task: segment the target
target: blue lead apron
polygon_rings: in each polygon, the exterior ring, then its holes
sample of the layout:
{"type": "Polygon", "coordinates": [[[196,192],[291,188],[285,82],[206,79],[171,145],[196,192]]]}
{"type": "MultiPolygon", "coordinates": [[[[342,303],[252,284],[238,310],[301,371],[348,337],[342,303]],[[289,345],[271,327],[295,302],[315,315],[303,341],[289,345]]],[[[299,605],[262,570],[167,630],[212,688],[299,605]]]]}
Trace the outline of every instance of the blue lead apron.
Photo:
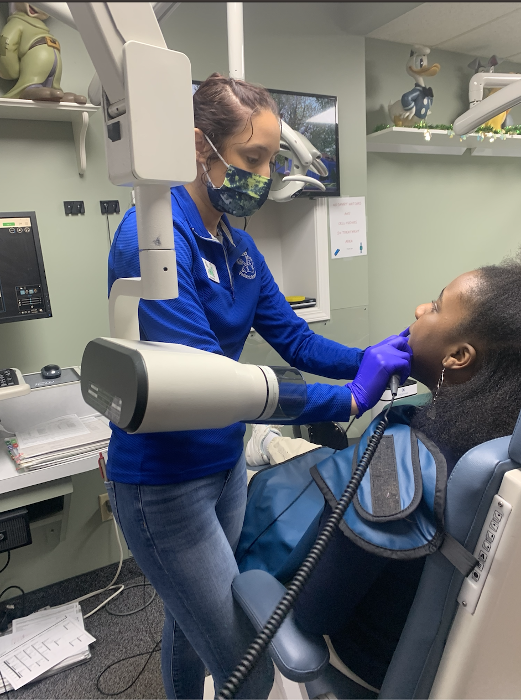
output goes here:
{"type": "MultiPolygon", "coordinates": [[[[447,478],[446,459],[435,444],[409,424],[415,407],[403,406],[389,411],[389,424],[357,493],[339,526],[344,535],[364,549],[380,556],[395,559],[414,559],[439,550],[462,572],[469,572],[475,562],[474,557],[444,531],[444,512],[447,478]]],[[[318,535],[319,522],[325,506],[324,499],[333,508],[337,504],[381,417],[377,417],[364,433],[359,443],[339,452],[322,447],[277,465],[261,470],[250,480],[244,526],[236,553],[239,570],[263,569],[284,583],[292,578],[318,535]]]]}

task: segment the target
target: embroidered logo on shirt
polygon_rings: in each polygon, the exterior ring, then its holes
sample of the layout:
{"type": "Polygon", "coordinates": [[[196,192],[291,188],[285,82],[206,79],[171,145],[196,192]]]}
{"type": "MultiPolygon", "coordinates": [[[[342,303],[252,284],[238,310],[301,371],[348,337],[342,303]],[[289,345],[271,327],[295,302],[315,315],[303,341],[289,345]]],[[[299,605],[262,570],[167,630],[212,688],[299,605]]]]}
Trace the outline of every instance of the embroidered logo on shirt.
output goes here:
{"type": "Polygon", "coordinates": [[[203,258],[202,259],[204,265],[209,279],[217,283],[220,283],[219,277],[215,265],[203,258]]]}
{"type": "Polygon", "coordinates": [[[245,251],[242,256],[237,260],[238,264],[242,266],[242,268],[239,273],[242,276],[247,279],[256,279],[256,271],[253,264],[253,259],[245,251]]]}

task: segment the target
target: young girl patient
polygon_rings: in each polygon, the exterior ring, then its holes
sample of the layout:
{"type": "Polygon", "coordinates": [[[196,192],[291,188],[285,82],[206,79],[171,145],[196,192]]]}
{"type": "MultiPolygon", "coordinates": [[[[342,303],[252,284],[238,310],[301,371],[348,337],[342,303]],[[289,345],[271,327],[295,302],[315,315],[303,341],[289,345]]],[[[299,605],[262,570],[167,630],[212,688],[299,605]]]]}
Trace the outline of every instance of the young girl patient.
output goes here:
{"type": "MultiPolygon", "coordinates": [[[[521,406],[521,254],[498,265],[486,266],[458,277],[444,289],[436,300],[416,307],[416,320],[410,327],[409,343],[413,351],[412,376],[434,392],[430,403],[416,410],[411,424],[436,443],[446,457],[449,475],[460,457],[473,447],[491,439],[512,434],[521,406]]],[[[425,560],[397,561],[382,558],[359,548],[338,530],[298,600],[295,609],[297,622],[305,631],[328,635],[341,661],[369,686],[378,689],[381,685],[414,597],[425,560]]],[[[291,439],[279,437],[280,432],[265,429],[254,454],[257,461],[269,462],[271,444],[273,448],[272,464],[283,454],[291,457],[291,439]]],[[[321,522],[322,527],[332,510],[326,505],[321,522]]],[[[296,453],[300,454],[307,448],[299,440],[296,453]]],[[[257,426],[258,435],[267,426],[257,426]]]]}

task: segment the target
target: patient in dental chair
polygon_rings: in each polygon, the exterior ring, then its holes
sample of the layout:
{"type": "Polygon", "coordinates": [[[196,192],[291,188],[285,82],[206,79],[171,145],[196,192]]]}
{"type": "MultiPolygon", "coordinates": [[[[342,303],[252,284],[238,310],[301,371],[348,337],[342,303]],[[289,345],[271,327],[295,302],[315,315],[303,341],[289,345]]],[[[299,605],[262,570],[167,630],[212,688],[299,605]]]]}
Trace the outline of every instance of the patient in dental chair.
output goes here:
{"type": "MultiPolygon", "coordinates": [[[[415,313],[416,321],[410,327],[409,343],[413,351],[412,376],[430,388],[433,395],[430,402],[416,410],[411,424],[434,442],[445,456],[449,475],[460,457],[473,447],[491,439],[511,434],[521,407],[521,254],[498,265],[487,266],[460,276],[448,285],[435,301],[418,306],[415,313]]],[[[403,628],[423,569],[424,559],[397,561],[379,557],[358,547],[338,530],[294,607],[297,621],[304,631],[327,635],[340,659],[367,686],[376,690],[380,687],[403,628]]],[[[316,447],[300,440],[293,446],[290,438],[282,438],[279,431],[269,426],[256,426],[246,454],[249,464],[276,463],[316,447]]],[[[321,521],[321,528],[332,510],[326,505],[321,521]]]]}

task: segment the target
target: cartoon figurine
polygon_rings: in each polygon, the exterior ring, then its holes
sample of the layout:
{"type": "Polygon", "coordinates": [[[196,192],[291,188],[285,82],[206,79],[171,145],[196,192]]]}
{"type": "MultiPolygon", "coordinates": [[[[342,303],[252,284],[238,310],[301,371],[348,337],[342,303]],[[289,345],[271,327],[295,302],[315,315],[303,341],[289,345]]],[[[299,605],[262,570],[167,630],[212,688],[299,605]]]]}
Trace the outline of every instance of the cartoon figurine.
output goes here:
{"type": "MultiPolygon", "coordinates": [[[[473,71],[475,75],[479,73],[495,73],[495,67],[501,62],[496,55],[492,55],[489,59],[487,65],[482,64],[479,58],[475,59],[467,65],[473,71]]],[[[488,120],[484,125],[492,128],[497,131],[501,130],[507,120],[506,118],[510,111],[509,109],[488,120]]],[[[489,90],[489,96],[501,89],[496,87],[489,90]]]]}
{"type": "Polygon", "coordinates": [[[425,87],[424,77],[433,77],[440,71],[440,65],[436,63],[431,65],[428,64],[428,56],[430,49],[420,45],[413,45],[409,59],[406,64],[406,72],[415,79],[415,85],[413,89],[403,94],[401,99],[389,105],[388,109],[390,117],[396,127],[411,126],[426,119],[433,102],[433,89],[425,87]]]}
{"type": "Polygon", "coordinates": [[[70,92],[64,93],[60,86],[62,63],[59,43],[50,33],[43,20],[48,19],[49,15],[35,8],[28,3],[9,3],[10,15],[0,35],[0,77],[10,80],[17,80],[16,85],[2,97],[34,100],[75,102],[79,104],[86,104],[86,97],[70,92]]]}

